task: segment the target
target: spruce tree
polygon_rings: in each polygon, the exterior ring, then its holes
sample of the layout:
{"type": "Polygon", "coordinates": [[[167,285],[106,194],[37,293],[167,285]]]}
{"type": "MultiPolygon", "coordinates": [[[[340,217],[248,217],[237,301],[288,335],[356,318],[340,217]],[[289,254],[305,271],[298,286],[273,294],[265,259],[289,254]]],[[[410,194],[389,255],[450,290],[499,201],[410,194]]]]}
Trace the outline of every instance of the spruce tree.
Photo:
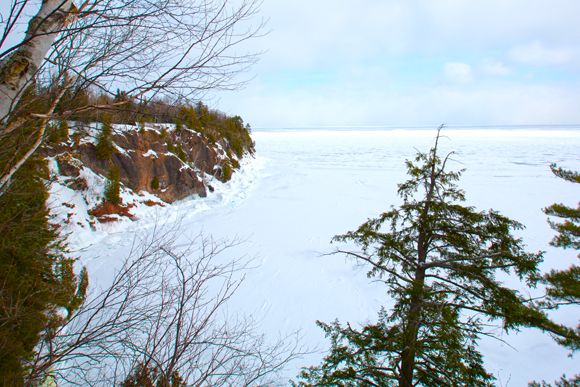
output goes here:
{"type": "Polygon", "coordinates": [[[102,119],[102,123],[101,130],[97,138],[97,142],[95,152],[98,160],[103,160],[109,159],[116,150],[112,140],[112,131],[111,122],[108,114],[104,113],[102,119]]]}
{"type": "MultiPolygon", "coordinates": [[[[546,308],[557,308],[561,305],[580,305],[580,265],[571,265],[567,270],[552,270],[543,277],[543,281],[546,286],[547,301],[541,303],[546,308]]],[[[558,233],[550,243],[552,246],[580,250],[580,204],[576,209],[560,203],[549,206],[544,209],[545,214],[565,220],[561,223],[548,220],[551,227],[558,233]]],[[[564,170],[555,164],[551,164],[551,169],[555,176],[571,183],[580,183],[580,175],[577,171],[564,170]]],[[[580,350],[580,325],[578,325],[574,336],[555,338],[558,343],[574,351],[580,350]]],[[[559,381],[555,381],[555,387],[573,387],[580,386],[580,374],[568,379],[564,374],[559,381]]],[[[529,383],[530,387],[549,387],[552,385],[545,382],[539,383],[535,382],[529,383]]]]}
{"type": "MultiPolygon", "coordinates": [[[[548,303],[550,307],[556,307],[561,304],[571,304],[580,305],[580,266],[576,265],[571,265],[567,270],[553,270],[544,276],[544,281],[547,286],[548,303]]],[[[580,250],[580,203],[577,208],[573,208],[560,203],[561,204],[554,204],[544,209],[544,213],[565,220],[561,223],[550,220],[548,220],[551,227],[558,233],[553,239],[550,244],[556,247],[569,248],[580,250]]],[[[554,164],[551,167],[553,173],[558,177],[573,183],[580,183],[580,173],[563,169],[554,164]]],[[[580,350],[580,340],[572,338],[558,339],[559,343],[573,350],[580,350]]],[[[580,324],[575,330],[580,337],[580,324]]]]}
{"type": "Polygon", "coordinates": [[[48,194],[45,182],[49,177],[45,159],[33,155],[14,176],[14,181],[7,191],[0,197],[0,386],[18,386],[22,384],[38,343],[52,334],[57,327],[65,323],[67,319],[82,303],[88,282],[86,270],[82,270],[78,277],[73,270],[75,259],[64,254],[65,246],[58,236],[57,231],[48,221],[49,214],[46,204],[48,194]]]}
{"type": "Polygon", "coordinates": [[[145,118],[142,116],[138,118],[138,122],[139,132],[140,134],[144,134],[145,132],[145,118]]]}
{"type": "MultiPolygon", "coordinates": [[[[175,132],[177,135],[181,134],[184,128],[182,120],[178,118],[177,117],[174,121],[175,125],[175,132]]],[[[182,109],[184,109],[183,107],[182,109]]]]}
{"type": "Polygon", "coordinates": [[[69,131],[68,124],[66,120],[64,120],[59,123],[59,138],[61,142],[63,141],[67,141],[69,138],[69,131]]]}
{"type": "Polygon", "coordinates": [[[141,363],[138,363],[134,370],[130,373],[120,385],[120,387],[151,387],[155,386],[160,387],[166,386],[177,387],[184,387],[187,385],[177,370],[173,371],[168,379],[155,367],[150,366],[148,367],[141,363]]]}
{"type": "MultiPolygon", "coordinates": [[[[576,375],[575,377],[571,378],[567,378],[566,375],[562,375],[560,379],[554,382],[555,387],[580,387],[580,375],[576,375]]],[[[552,385],[544,381],[540,383],[535,381],[528,383],[528,387],[552,387],[552,385]]]]}
{"type": "Polygon", "coordinates": [[[176,149],[176,148],[173,143],[170,137],[166,141],[166,145],[168,152],[175,153],[176,149]]]}
{"type": "Polygon", "coordinates": [[[183,150],[181,143],[178,143],[177,148],[176,146],[175,152],[178,157],[182,162],[186,163],[187,159],[184,151],[183,150]]]}
{"type": "Polygon", "coordinates": [[[227,161],[223,163],[222,168],[222,177],[224,181],[225,181],[229,180],[232,174],[232,169],[229,162],[227,162],[227,161]]]}
{"type": "Polygon", "coordinates": [[[461,205],[466,195],[456,184],[462,172],[446,172],[449,154],[442,160],[437,153],[439,133],[433,148],[427,153],[419,152],[414,161],[406,161],[409,180],[399,185],[398,192],[404,204],[367,221],[356,230],[332,238],[336,242],[353,242],[360,247],[360,251],[337,250],[369,266],[368,275],[384,283],[395,304],[390,310],[382,309],[377,321],[358,329],[348,324],[344,326],[337,321],[330,324],[318,322],[331,341],[331,349],[321,365],[302,371],[300,386],[479,386],[490,386],[494,377],[484,369],[482,354],[478,351],[477,342],[481,334],[494,335],[484,331],[487,321],[498,320],[504,331],[530,326],[556,333],[564,333],[566,329],[553,323],[539,310],[531,306],[516,290],[506,287],[496,277],[498,271],[510,273],[533,286],[539,278],[538,265],[542,260],[542,253],[526,253],[523,244],[512,232],[524,228],[521,224],[494,211],[478,212],[472,207],[461,205]]]}
{"type": "Polygon", "coordinates": [[[47,131],[51,133],[48,138],[48,143],[55,144],[68,140],[68,126],[67,122],[63,120],[58,126],[59,127],[53,126],[47,127],[47,131]]]}
{"type": "Polygon", "coordinates": [[[199,133],[203,132],[202,124],[195,111],[193,107],[184,106],[180,110],[178,119],[177,117],[174,121],[176,125],[176,133],[180,134],[183,129],[184,124],[190,129],[195,131],[199,133]]]}
{"type": "Polygon", "coordinates": [[[120,203],[120,173],[119,169],[117,165],[111,162],[105,185],[104,194],[104,200],[111,203],[116,205],[120,203]]]}
{"type": "Polygon", "coordinates": [[[159,189],[160,185],[160,182],[158,176],[155,176],[151,183],[151,189],[155,190],[159,189]]]}

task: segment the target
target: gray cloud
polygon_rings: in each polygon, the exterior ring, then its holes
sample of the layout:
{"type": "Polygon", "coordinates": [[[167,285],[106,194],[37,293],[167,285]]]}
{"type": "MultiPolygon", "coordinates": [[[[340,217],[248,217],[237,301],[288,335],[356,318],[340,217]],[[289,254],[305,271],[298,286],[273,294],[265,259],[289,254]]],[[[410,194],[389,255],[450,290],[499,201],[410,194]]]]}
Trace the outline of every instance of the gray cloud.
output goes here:
{"type": "Polygon", "coordinates": [[[247,76],[255,78],[246,90],[214,94],[214,106],[241,116],[256,126],[321,125],[344,125],[435,124],[442,122],[469,124],[560,123],[580,123],[578,84],[580,80],[580,25],[577,21],[580,5],[577,0],[358,0],[295,0],[290,2],[264,0],[261,15],[269,20],[270,35],[249,41],[239,47],[239,53],[268,50],[247,76]]]}
{"type": "Polygon", "coordinates": [[[263,14],[270,17],[271,35],[251,43],[256,47],[266,47],[270,50],[254,70],[257,77],[251,87],[231,98],[221,93],[219,107],[247,116],[257,126],[435,124],[442,122],[467,124],[580,123],[578,83],[580,79],[577,66],[580,49],[580,25],[576,19],[580,11],[580,2],[573,0],[492,0],[485,1],[451,0],[361,0],[330,0],[281,2],[270,0],[263,4],[263,14]]]}

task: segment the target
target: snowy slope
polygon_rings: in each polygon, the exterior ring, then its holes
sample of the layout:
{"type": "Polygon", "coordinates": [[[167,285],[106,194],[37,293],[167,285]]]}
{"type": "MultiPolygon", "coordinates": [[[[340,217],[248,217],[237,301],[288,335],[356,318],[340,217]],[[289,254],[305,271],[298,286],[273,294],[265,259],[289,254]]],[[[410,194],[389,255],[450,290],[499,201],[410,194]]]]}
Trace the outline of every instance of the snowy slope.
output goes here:
{"type": "MultiPolygon", "coordinates": [[[[227,184],[211,183],[217,189],[206,198],[193,197],[168,206],[138,207],[137,220],[104,225],[95,231],[69,221],[70,249],[88,269],[92,286],[105,285],[115,269],[128,254],[136,234],[151,232],[155,226],[168,226],[180,222],[184,235],[211,234],[215,237],[243,237],[247,242],[227,252],[233,257],[245,254],[254,258],[258,267],[248,272],[244,283],[230,303],[229,310],[250,313],[262,320],[261,329],[271,336],[301,328],[306,342],[312,347],[327,348],[328,344],[319,328],[313,323],[317,320],[328,322],[337,318],[354,324],[375,319],[380,306],[389,304],[385,287],[368,281],[365,270],[339,256],[322,255],[335,249],[329,242],[332,236],[354,229],[368,218],[376,215],[401,202],[396,196],[397,184],[406,180],[404,160],[415,155],[415,148],[426,152],[432,144],[436,130],[300,130],[294,131],[254,130],[253,136],[257,145],[257,158],[244,160],[241,170],[227,184]]],[[[449,130],[443,133],[450,138],[441,141],[441,151],[456,151],[451,169],[467,168],[459,185],[466,190],[468,203],[483,211],[492,208],[528,226],[521,234],[531,251],[547,250],[544,268],[563,268],[575,260],[576,252],[551,248],[548,244],[553,234],[540,209],[557,201],[574,205],[580,196],[580,187],[554,179],[548,165],[554,161],[564,168],[580,169],[580,158],[576,152],[580,145],[580,129],[550,130],[543,128],[530,128],[526,130],[449,130]]],[[[546,334],[526,329],[518,334],[503,335],[504,342],[482,339],[481,347],[488,369],[498,377],[502,386],[521,386],[534,379],[554,380],[563,373],[571,375],[580,371],[576,359],[567,357],[567,351],[557,346],[546,334]]],[[[323,354],[315,354],[293,364],[286,374],[292,379],[302,366],[317,365],[323,354]]],[[[573,326],[577,323],[580,310],[559,310],[554,317],[573,326]]],[[[51,197],[54,201],[65,201],[82,207],[85,200],[62,190],[51,197]]]]}

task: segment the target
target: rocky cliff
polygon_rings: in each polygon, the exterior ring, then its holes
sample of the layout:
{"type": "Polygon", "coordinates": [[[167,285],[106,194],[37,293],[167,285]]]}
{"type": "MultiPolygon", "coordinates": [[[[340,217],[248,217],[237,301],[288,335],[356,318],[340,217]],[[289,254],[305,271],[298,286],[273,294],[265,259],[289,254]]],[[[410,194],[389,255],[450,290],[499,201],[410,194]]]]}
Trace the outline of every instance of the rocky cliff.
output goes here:
{"type": "Polygon", "coordinates": [[[80,176],[80,170],[85,167],[100,175],[106,176],[112,162],[119,167],[121,184],[135,192],[146,191],[169,203],[196,194],[204,197],[212,187],[207,181],[207,176],[212,176],[221,181],[229,180],[233,171],[239,167],[239,160],[245,154],[253,152],[253,142],[249,141],[242,142],[242,148],[234,149],[227,138],[223,137],[216,131],[208,136],[185,127],[178,128],[174,125],[168,124],[134,126],[122,125],[113,125],[113,132],[109,141],[113,149],[109,158],[99,157],[97,149],[100,126],[95,124],[91,127],[72,127],[63,141],[46,145],[42,151],[42,155],[53,158],[57,163],[60,176],[69,176],[67,187],[82,191],[88,187],[80,176]]]}

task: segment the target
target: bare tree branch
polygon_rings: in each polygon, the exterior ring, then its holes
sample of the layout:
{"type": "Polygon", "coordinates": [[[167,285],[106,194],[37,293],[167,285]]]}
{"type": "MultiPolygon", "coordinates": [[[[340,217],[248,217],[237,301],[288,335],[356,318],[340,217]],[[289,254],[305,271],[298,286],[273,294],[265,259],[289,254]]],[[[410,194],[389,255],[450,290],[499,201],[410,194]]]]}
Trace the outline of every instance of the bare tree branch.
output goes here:
{"type": "MultiPolygon", "coordinates": [[[[23,41],[0,52],[0,143],[14,139],[17,134],[15,122],[40,117],[45,120],[62,120],[75,113],[118,107],[118,101],[101,104],[87,104],[56,111],[49,106],[59,103],[61,89],[68,91],[96,89],[105,94],[114,95],[114,90],[123,89],[125,102],[141,98],[163,98],[190,103],[212,90],[233,90],[241,87],[248,81],[237,77],[257,61],[259,54],[245,51],[242,46],[247,40],[260,36],[265,25],[264,20],[256,19],[260,0],[242,0],[234,3],[229,0],[85,0],[75,5],[71,0],[43,0],[35,17],[31,19],[23,41]],[[22,97],[32,86],[44,90],[53,87],[54,91],[26,101],[22,97]],[[40,99],[43,103],[44,108],[37,106],[40,99]],[[66,79],[73,82],[58,82],[66,79]]],[[[9,162],[0,157],[0,180],[9,185],[11,172],[18,169],[39,146],[34,142],[19,142],[9,162]]],[[[25,18],[23,10],[29,0],[13,0],[0,43],[4,43],[9,36],[16,33],[14,26],[25,18]]],[[[39,139],[44,142],[44,133],[39,139]]]]}
{"type": "Polygon", "coordinates": [[[39,355],[30,365],[32,370],[27,386],[43,380],[51,370],[58,378],[74,384],[94,386],[120,384],[139,364],[155,367],[164,377],[163,385],[169,386],[170,377],[176,370],[189,386],[257,386],[285,384],[279,373],[288,363],[307,352],[299,342],[299,332],[294,332],[270,342],[264,335],[258,334],[256,321],[248,316],[234,316],[227,313],[226,304],[240,285],[250,261],[243,258],[228,261],[219,255],[238,244],[240,240],[216,240],[200,235],[190,243],[179,245],[176,240],[179,234],[172,230],[157,230],[155,235],[144,240],[115,276],[110,287],[86,302],[70,320],[68,324],[52,334],[46,334],[39,349],[39,355]]]}

